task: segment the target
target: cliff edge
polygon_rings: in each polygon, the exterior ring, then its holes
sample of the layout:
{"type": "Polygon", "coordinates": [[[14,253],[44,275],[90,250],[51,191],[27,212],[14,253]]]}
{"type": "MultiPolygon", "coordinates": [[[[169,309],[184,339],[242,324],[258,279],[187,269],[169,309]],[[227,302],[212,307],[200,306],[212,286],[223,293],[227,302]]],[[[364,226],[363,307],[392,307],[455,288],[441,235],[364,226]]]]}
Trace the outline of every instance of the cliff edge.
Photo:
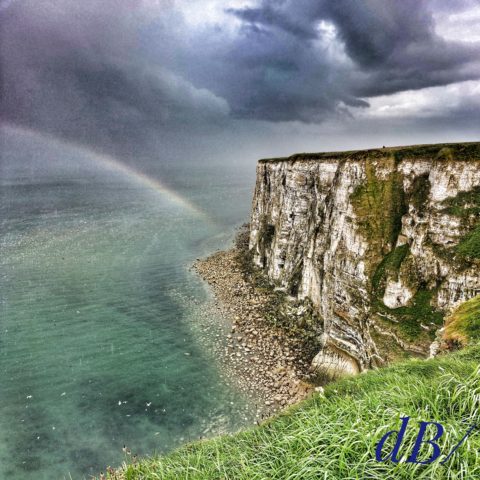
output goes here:
{"type": "Polygon", "coordinates": [[[322,347],[312,362],[318,373],[330,379],[346,373],[355,373],[409,354],[424,356],[434,353],[439,344],[435,340],[445,315],[461,302],[480,294],[480,143],[466,143],[377,149],[351,152],[300,154],[285,158],[260,160],[257,167],[257,177],[251,217],[249,245],[255,265],[261,269],[275,286],[297,301],[309,299],[318,311],[318,323],[314,326],[322,347]]]}

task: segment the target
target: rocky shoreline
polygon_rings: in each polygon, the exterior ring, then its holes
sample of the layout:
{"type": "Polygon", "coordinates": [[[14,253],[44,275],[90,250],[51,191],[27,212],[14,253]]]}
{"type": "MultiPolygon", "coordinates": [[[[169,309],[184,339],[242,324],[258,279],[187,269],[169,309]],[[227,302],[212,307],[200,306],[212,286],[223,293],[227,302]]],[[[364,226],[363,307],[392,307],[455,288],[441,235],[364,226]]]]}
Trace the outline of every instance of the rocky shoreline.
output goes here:
{"type": "Polygon", "coordinates": [[[238,250],[234,248],[227,251],[219,251],[205,259],[198,259],[192,267],[211,287],[217,300],[216,307],[228,323],[225,342],[217,342],[216,353],[228,378],[232,379],[237,387],[255,402],[257,407],[257,417],[266,417],[307,397],[316,388],[309,382],[310,368],[310,360],[301,347],[301,341],[280,328],[274,326],[266,319],[272,293],[255,287],[247,278],[238,257],[238,250]]]}

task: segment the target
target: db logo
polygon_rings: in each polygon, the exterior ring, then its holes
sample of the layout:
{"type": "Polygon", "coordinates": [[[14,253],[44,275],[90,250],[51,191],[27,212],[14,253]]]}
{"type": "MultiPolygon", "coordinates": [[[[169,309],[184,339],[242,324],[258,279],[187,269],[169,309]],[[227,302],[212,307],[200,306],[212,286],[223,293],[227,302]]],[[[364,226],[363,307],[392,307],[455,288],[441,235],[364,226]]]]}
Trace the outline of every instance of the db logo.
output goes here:
{"type": "MultiPolygon", "coordinates": [[[[439,422],[428,422],[420,421],[419,430],[411,454],[405,461],[406,463],[429,464],[436,460],[442,453],[440,448],[436,441],[440,439],[444,433],[444,427],[439,422]],[[428,444],[434,449],[429,458],[420,461],[418,457],[422,444],[428,444]],[[435,431],[433,438],[425,439],[427,428],[430,424],[435,431]]],[[[381,439],[376,447],[375,455],[378,462],[382,462],[391,461],[397,463],[401,461],[403,457],[398,455],[410,418],[411,417],[401,417],[402,423],[401,427],[398,431],[394,430],[387,432],[381,439]],[[382,457],[382,450],[387,439],[397,433],[396,443],[390,453],[386,454],[382,457]]],[[[458,448],[467,438],[476,427],[475,424],[468,428],[465,434],[440,463],[445,464],[458,448]]]]}

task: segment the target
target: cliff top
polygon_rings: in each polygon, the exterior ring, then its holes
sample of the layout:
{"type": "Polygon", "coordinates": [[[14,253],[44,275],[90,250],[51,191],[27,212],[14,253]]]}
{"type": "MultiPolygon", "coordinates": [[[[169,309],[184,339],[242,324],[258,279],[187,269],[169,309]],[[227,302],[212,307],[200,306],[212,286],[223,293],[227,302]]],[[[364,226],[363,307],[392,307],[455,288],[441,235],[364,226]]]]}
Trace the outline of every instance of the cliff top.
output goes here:
{"type": "Polygon", "coordinates": [[[366,158],[378,158],[394,156],[398,160],[422,160],[427,159],[442,160],[456,160],[461,161],[476,160],[480,160],[480,142],[469,142],[467,143],[456,143],[434,144],[406,146],[388,147],[373,149],[333,152],[303,153],[294,154],[288,157],[270,158],[259,160],[259,163],[272,163],[286,161],[293,162],[301,160],[341,160],[345,159],[354,160],[362,160],[366,158]]]}

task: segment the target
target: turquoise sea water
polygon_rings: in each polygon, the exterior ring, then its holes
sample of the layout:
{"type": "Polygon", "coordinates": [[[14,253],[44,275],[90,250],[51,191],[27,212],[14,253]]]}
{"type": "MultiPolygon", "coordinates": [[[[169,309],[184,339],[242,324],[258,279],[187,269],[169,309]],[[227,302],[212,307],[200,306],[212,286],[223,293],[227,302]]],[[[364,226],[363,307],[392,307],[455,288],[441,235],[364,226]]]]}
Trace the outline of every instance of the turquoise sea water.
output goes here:
{"type": "MultiPolygon", "coordinates": [[[[221,380],[218,365],[200,345],[196,317],[210,297],[204,285],[188,268],[194,259],[227,244],[236,226],[248,218],[253,177],[229,169],[183,164],[170,165],[167,183],[207,212],[208,221],[158,191],[119,172],[103,169],[84,154],[10,131],[0,131],[0,478],[19,479],[85,478],[124,460],[123,445],[140,454],[166,451],[199,436],[234,430],[251,420],[245,412],[246,400],[221,380]]],[[[166,176],[150,165],[149,176],[166,176]]]]}

